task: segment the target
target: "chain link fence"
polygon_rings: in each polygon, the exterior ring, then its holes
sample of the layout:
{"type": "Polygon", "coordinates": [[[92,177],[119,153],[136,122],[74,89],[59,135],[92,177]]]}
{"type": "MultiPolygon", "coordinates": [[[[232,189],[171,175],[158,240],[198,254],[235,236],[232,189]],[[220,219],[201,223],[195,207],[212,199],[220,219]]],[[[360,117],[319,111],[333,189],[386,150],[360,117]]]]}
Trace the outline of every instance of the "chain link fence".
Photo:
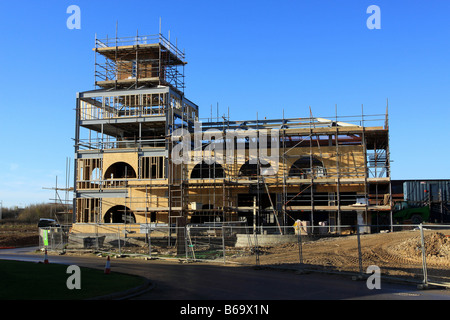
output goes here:
{"type": "Polygon", "coordinates": [[[255,227],[237,223],[211,223],[209,224],[192,224],[182,227],[169,226],[165,224],[118,225],[100,224],[95,226],[95,232],[88,234],[70,234],[62,228],[41,228],[40,246],[53,250],[86,250],[111,255],[141,257],[147,259],[174,259],[187,262],[199,261],[252,266],[285,268],[300,271],[315,271],[345,273],[365,277],[373,267],[379,268],[382,276],[404,280],[426,285],[433,284],[450,287],[450,226],[433,224],[381,226],[358,225],[354,226],[311,226],[300,223],[293,226],[267,227],[255,227]]]}
{"type": "Polygon", "coordinates": [[[48,250],[57,251],[63,251],[67,247],[69,235],[69,227],[63,226],[58,227],[43,227],[39,228],[39,246],[42,250],[44,248],[48,250]]]}

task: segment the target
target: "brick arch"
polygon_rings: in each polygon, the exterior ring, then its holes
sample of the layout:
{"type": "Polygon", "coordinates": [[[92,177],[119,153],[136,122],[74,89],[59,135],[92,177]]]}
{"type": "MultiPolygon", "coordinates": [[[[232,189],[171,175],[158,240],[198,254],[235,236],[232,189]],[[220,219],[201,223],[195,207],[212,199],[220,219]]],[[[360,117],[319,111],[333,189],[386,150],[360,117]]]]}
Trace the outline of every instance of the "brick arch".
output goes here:
{"type": "Polygon", "coordinates": [[[190,177],[192,179],[206,179],[221,178],[225,178],[225,172],[222,166],[223,165],[217,164],[219,163],[207,164],[207,163],[203,161],[203,162],[199,163],[192,169],[190,177]]]}
{"type": "Polygon", "coordinates": [[[326,174],[325,169],[323,162],[313,155],[312,160],[309,155],[304,155],[306,156],[302,156],[293,163],[289,171],[288,176],[291,177],[295,177],[310,178],[312,171],[315,176],[319,174],[324,175],[326,174]]]}
{"type": "Polygon", "coordinates": [[[136,223],[136,218],[134,214],[128,207],[121,205],[117,205],[112,207],[105,213],[105,214],[103,218],[104,222],[107,223],[136,223]]]}
{"type": "Polygon", "coordinates": [[[125,162],[116,162],[110,165],[106,171],[105,170],[104,178],[107,179],[111,179],[111,177],[115,179],[124,179],[135,178],[137,177],[136,172],[133,167],[129,164],[125,162]]]}

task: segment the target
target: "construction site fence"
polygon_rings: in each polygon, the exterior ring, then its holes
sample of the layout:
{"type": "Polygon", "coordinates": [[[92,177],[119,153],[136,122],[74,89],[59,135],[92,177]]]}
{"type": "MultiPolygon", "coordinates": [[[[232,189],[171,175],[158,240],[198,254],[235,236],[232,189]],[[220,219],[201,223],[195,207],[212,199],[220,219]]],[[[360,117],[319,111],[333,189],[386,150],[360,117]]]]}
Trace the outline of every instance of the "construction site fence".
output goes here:
{"type": "Polygon", "coordinates": [[[68,242],[69,230],[69,226],[61,226],[57,227],[43,227],[39,228],[39,247],[42,249],[46,249],[54,251],[63,251],[67,246],[68,242]]]}
{"type": "Polygon", "coordinates": [[[315,271],[331,273],[346,273],[361,277],[366,277],[375,270],[379,270],[381,276],[413,282],[423,285],[434,284],[450,287],[450,225],[429,224],[391,225],[346,225],[334,226],[330,225],[310,226],[306,223],[299,223],[295,226],[249,226],[241,224],[232,225],[219,223],[188,225],[181,227],[150,223],[148,224],[125,224],[113,226],[106,224],[97,224],[95,234],[81,235],[71,235],[62,228],[40,228],[40,247],[52,250],[88,250],[100,254],[121,257],[127,256],[148,259],[162,259],[192,262],[200,261],[235,265],[285,268],[296,271],[315,271]]]}

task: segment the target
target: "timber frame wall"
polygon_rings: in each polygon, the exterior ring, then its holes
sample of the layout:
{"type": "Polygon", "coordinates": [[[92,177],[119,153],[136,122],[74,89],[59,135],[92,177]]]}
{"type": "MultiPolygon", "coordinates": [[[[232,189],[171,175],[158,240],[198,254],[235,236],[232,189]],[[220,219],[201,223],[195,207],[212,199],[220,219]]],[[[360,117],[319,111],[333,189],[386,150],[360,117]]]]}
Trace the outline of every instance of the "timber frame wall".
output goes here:
{"type": "MultiPolygon", "coordinates": [[[[109,223],[137,224],[153,222],[183,225],[189,223],[245,221],[249,224],[278,226],[291,225],[297,220],[309,221],[312,226],[325,221],[330,225],[370,223],[372,214],[392,220],[388,114],[364,116],[340,117],[317,118],[311,115],[307,118],[231,121],[228,117],[221,120],[202,122],[201,132],[219,131],[224,137],[228,133],[237,131],[250,134],[245,143],[245,156],[235,153],[232,161],[211,164],[191,162],[183,164],[174,164],[172,150],[178,143],[171,138],[176,129],[186,129],[195,140],[194,129],[199,120],[199,107],[184,97],[184,75],[177,67],[184,68],[184,54],[160,34],[155,36],[100,40],[96,40],[96,90],[77,93],[76,105],[74,212],[73,222],[78,224],[109,223]],[[278,171],[270,175],[261,175],[264,166],[258,160],[256,164],[249,163],[254,147],[258,148],[261,134],[277,130],[276,142],[271,135],[268,142],[278,144],[278,171]]],[[[203,137],[200,150],[191,151],[188,158],[193,159],[194,152],[206,153],[213,140],[203,137]]]]}

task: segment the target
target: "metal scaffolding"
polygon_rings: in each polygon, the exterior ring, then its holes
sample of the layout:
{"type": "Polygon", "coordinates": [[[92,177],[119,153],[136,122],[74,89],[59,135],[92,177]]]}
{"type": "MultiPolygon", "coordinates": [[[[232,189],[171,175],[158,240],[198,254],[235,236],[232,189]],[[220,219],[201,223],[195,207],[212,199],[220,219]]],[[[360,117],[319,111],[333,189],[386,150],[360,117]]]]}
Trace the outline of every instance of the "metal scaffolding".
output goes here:
{"type": "MultiPolygon", "coordinates": [[[[332,117],[315,117],[309,107],[309,116],[301,118],[264,119],[234,121],[224,116],[200,121],[198,107],[184,96],[184,74],[171,69],[185,66],[184,53],[159,34],[155,36],[142,36],[96,40],[96,90],[78,93],[76,111],[75,154],[74,223],[122,223],[126,226],[132,224],[160,223],[182,227],[189,223],[211,223],[218,224],[234,221],[243,221],[257,229],[263,226],[275,226],[280,233],[297,221],[305,221],[312,226],[325,223],[330,226],[330,232],[341,232],[340,226],[350,220],[368,224],[372,214],[392,215],[390,179],[389,130],[387,107],[385,114],[365,115],[362,107],[360,116],[338,116],[337,109],[332,117]],[[184,143],[179,135],[180,130],[190,139],[187,145],[192,148],[186,153],[184,162],[177,161],[179,147],[184,143]]],[[[187,235],[177,234],[181,241],[187,235]]]]}

